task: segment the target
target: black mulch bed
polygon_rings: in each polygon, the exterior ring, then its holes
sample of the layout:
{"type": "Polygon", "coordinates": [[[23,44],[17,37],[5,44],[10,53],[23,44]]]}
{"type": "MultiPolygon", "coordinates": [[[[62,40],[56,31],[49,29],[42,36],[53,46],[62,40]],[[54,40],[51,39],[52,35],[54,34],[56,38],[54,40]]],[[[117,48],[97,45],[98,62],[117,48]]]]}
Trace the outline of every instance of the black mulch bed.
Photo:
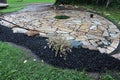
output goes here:
{"type": "Polygon", "coordinates": [[[45,49],[44,50],[44,46],[48,46],[47,45],[46,39],[48,38],[42,37],[29,37],[24,34],[15,33],[14,35],[14,32],[13,34],[11,29],[4,26],[0,25],[0,41],[7,42],[12,42],[18,45],[20,45],[28,48],[36,55],[42,60],[47,63],[54,66],[58,67],[63,68],[73,69],[80,70],[84,69],[85,71],[96,72],[105,72],[107,70],[115,70],[120,71],[120,60],[114,58],[109,55],[105,54],[102,54],[97,51],[93,51],[86,49],[82,49],[84,48],[77,49],[73,48],[73,51],[70,53],[68,55],[65,61],[64,59],[60,57],[56,57],[54,56],[54,52],[50,49],[48,47],[45,49]]]}

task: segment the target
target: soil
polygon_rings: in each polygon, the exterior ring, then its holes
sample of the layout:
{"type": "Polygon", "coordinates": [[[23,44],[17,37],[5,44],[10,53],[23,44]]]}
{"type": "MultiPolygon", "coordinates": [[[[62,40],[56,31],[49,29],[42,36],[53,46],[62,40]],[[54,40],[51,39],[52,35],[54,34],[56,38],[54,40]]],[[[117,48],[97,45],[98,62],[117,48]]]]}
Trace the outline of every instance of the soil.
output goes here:
{"type": "Polygon", "coordinates": [[[27,35],[20,33],[13,33],[11,29],[7,27],[0,25],[0,41],[5,42],[11,42],[17,44],[15,45],[19,45],[27,48],[31,50],[33,54],[34,53],[38,58],[39,56],[39,59],[44,61],[44,62],[53,66],[65,69],[67,68],[68,69],[84,70],[90,72],[105,72],[107,70],[115,70],[120,71],[120,60],[116,59],[113,57],[109,55],[105,54],[101,54],[100,52],[86,49],[82,48],[73,48],[71,53],[68,53],[67,58],[66,56],[66,60],[62,57],[57,56],[56,58],[55,55],[54,51],[53,51],[49,48],[46,40],[48,38],[44,37],[40,37],[38,36],[32,37],[28,37],[27,35]],[[46,48],[43,47],[47,46],[46,47],[46,48]]]}

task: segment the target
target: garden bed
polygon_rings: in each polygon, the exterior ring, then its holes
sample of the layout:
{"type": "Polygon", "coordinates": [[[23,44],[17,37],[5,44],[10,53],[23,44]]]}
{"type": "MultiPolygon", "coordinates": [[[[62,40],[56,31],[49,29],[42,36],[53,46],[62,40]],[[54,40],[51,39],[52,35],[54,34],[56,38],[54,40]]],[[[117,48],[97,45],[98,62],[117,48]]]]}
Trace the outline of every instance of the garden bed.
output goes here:
{"type": "Polygon", "coordinates": [[[105,54],[101,54],[100,52],[92,50],[85,49],[83,48],[78,48],[80,49],[73,48],[71,53],[68,53],[67,58],[66,56],[66,60],[65,61],[63,57],[58,57],[60,56],[55,57],[54,52],[48,47],[46,39],[48,38],[44,37],[37,37],[39,36],[33,37],[28,37],[27,35],[18,33],[13,33],[11,29],[7,27],[0,25],[0,41],[7,42],[11,42],[16,44],[19,45],[23,46],[31,50],[34,54],[38,56],[40,60],[42,60],[46,63],[56,67],[59,67],[65,69],[65,68],[72,69],[82,70],[84,69],[85,71],[94,72],[103,72],[107,70],[116,70],[120,71],[120,60],[114,58],[109,55],[105,54]],[[46,47],[46,48],[43,47],[47,46],[46,47]]]}

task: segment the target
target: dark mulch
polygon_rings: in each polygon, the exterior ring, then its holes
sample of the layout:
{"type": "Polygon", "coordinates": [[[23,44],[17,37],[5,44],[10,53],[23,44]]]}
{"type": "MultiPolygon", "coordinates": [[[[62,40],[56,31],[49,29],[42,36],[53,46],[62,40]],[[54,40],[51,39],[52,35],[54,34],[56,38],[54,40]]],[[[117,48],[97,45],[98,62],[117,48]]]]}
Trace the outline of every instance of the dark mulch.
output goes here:
{"type": "Polygon", "coordinates": [[[94,72],[103,72],[107,70],[105,69],[110,70],[116,70],[120,71],[120,60],[114,58],[109,55],[105,54],[102,54],[97,51],[93,51],[86,49],[82,49],[84,48],[77,49],[73,48],[73,51],[70,53],[68,55],[65,61],[64,59],[60,57],[56,57],[54,56],[54,52],[50,49],[48,47],[45,49],[44,50],[44,46],[48,46],[46,40],[48,38],[42,37],[29,37],[24,34],[20,34],[18,33],[14,34],[11,29],[4,26],[0,25],[0,41],[7,42],[12,42],[18,45],[20,45],[28,48],[36,55],[42,60],[47,63],[54,66],[62,68],[74,69],[81,70],[83,69],[87,71],[94,72]]]}

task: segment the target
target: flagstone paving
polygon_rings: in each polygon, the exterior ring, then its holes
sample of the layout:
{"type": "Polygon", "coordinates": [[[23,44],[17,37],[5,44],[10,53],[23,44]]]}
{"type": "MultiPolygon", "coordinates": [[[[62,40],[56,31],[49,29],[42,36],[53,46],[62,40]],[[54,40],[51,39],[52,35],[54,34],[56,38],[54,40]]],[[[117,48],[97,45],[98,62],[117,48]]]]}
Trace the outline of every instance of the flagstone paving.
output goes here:
{"type": "Polygon", "coordinates": [[[48,5],[43,6],[42,8],[40,6],[42,5],[32,5],[20,11],[12,13],[6,14],[3,18],[21,26],[23,28],[20,28],[9,23],[4,21],[1,21],[1,24],[8,26],[13,29],[13,32],[16,33],[24,33],[28,35],[29,36],[37,35],[44,36],[46,37],[51,36],[51,37],[57,34],[61,34],[62,36],[63,37],[71,42],[71,43],[75,41],[79,44],[77,47],[82,46],[83,48],[87,48],[91,50],[98,50],[102,53],[106,53],[109,54],[115,50],[119,44],[120,38],[120,30],[111,22],[103,17],[100,16],[92,13],[94,15],[93,18],[90,18],[90,12],[77,10],[55,10],[51,8],[48,8],[48,5]],[[57,15],[66,15],[71,17],[68,19],[57,19],[53,18],[57,15]],[[45,8],[44,10],[43,8],[44,6],[45,8]],[[31,8],[32,6],[32,10],[31,8]]]}

